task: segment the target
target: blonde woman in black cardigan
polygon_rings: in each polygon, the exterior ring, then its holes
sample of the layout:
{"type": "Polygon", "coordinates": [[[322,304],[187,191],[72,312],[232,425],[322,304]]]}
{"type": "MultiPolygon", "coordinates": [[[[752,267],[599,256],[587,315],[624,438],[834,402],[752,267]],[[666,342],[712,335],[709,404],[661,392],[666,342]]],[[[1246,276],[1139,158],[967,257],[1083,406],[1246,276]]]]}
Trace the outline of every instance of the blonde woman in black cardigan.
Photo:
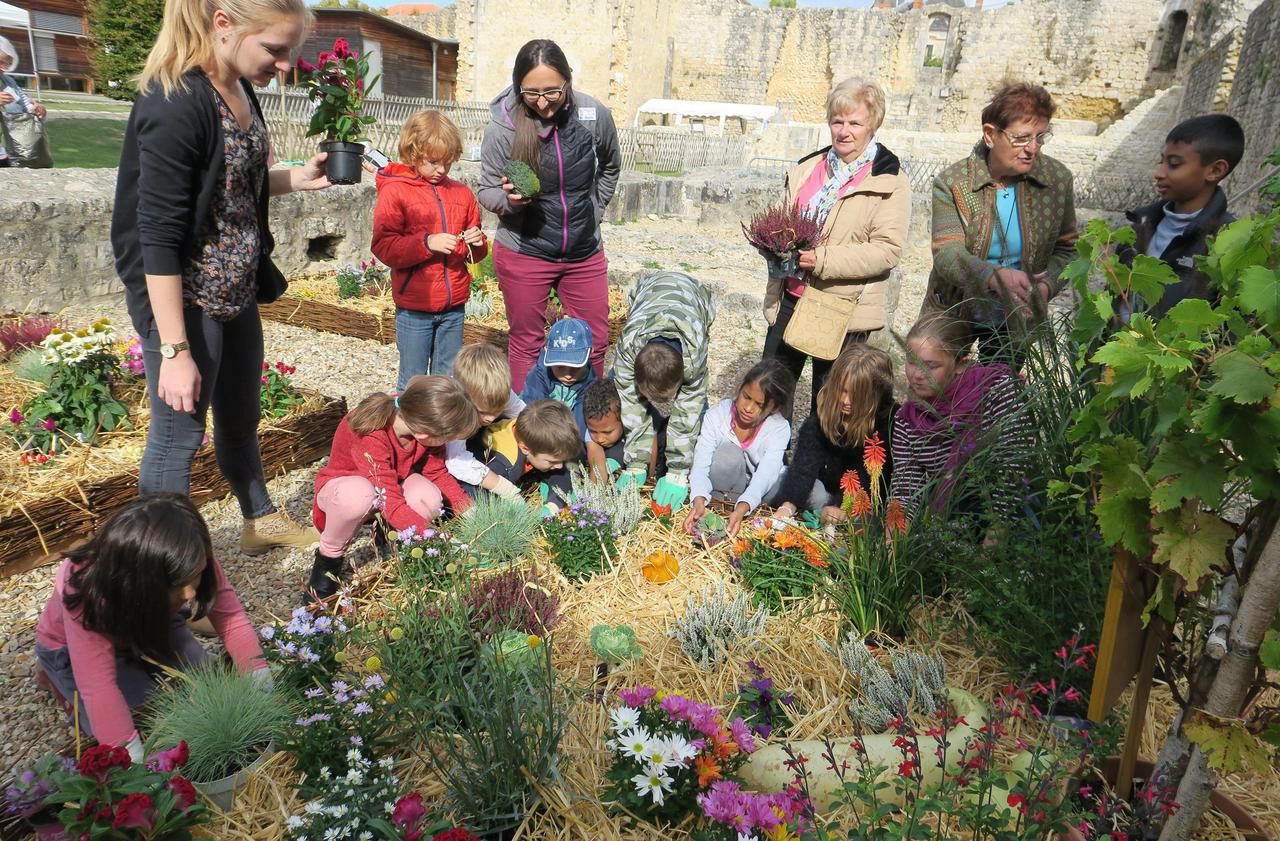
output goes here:
{"type": "Polygon", "coordinates": [[[241,550],[255,555],[281,545],[305,545],[319,538],[313,529],[301,527],[276,509],[268,495],[257,438],[264,343],[257,300],[273,300],[283,289],[283,278],[271,262],[273,243],[267,224],[268,196],[327,187],[321,155],[298,168],[269,170],[271,155],[265,124],[252,89],[291,67],[292,53],[302,43],[312,18],[302,0],[166,0],[161,30],[139,79],[139,95],[130,115],[119,169],[111,238],[117,270],[125,286],[130,316],[142,340],[152,416],[139,479],[140,492],[189,492],[191,463],[203,438],[208,410],[214,411],[214,452],[245,517],[241,550]]]}

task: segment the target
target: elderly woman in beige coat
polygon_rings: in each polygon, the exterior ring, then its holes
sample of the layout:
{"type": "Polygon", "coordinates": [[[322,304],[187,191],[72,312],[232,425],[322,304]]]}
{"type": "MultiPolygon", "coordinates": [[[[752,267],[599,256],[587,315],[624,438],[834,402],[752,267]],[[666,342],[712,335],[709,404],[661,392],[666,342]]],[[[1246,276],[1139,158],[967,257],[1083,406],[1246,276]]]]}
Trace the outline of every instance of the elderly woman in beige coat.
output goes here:
{"type": "MultiPolygon", "coordinates": [[[[896,156],[875,138],[885,113],[885,95],[879,84],[854,77],[840,82],[827,96],[827,116],[833,144],[804,157],[787,175],[787,198],[821,222],[825,240],[814,249],[799,252],[799,275],[785,278],[771,278],[765,294],[764,311],[768,324],[763,356],[779,358],[798,379],[808,356],[785,342],[784,334],[798,301],[810,287],[855,301],[843,346],[865,340],[871,332],[885,327],[886,284],[900,257],[907,236],[911,199],[910,183],[896,156]]],[[[834,360],[813,359],[812,406],[834,360]]]]}

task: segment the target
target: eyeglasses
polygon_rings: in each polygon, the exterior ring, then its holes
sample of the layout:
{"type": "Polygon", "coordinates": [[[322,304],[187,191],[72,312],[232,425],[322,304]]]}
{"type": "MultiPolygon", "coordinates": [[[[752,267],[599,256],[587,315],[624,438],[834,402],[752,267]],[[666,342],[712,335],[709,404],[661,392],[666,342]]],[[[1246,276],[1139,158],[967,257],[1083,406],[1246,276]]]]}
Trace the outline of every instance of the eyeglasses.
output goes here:
{"type": "Polygon", "coordinates": [[[559,88],[539,91],[521,89],[520,94],[528,103],[534,103],[539,99],[543,99],[549,104],[554,104],[559,102],[563,98],[567,85],[559,88]]]}
{"type": "MultiPolygon", "coordinates": [[[[1004,129],[999,129],[1008,139],[1011,145],[1016,148],[1021,148],[1029,145],[1032,140],[1033,135],[1015,135],[1004,129]]],[[[1042,146],[1048,142],[1053,136],[1053,132],[1049,130],[1034,136],[1034,139],[1038,146],[1042,146]]]]}

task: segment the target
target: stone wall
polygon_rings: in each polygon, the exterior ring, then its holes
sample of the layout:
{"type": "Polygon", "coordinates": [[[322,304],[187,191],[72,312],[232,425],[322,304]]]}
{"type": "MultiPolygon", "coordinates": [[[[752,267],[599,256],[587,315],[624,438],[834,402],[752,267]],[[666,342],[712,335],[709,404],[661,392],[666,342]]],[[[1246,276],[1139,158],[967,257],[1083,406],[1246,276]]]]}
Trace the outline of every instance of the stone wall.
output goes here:
{"type": "MultiPolygon", "coordinates": [[[[1134,107],[1148,92],[1148,59],[1163,0],[1023,0],[990,10],[933,6],[901,12],[875,9],[772,9],[732,0],[526,0],[514,16],[510,4],[493,0],[458,0],[453,7],[452,34],[459,42],[458,98],[487,100],[509,83],[511,63],[518,48],[531,37],[553,37],[568,54],[579,87],[607,100],[619,122],[628,122],[644,99],[662,96],[782,105],[790,120],[823,121],[825,94],[833,82],[855,74],[879,80],[890,94],[890,111],[904,127],[950,129],[971,123],[995,85],[1008,75],[1044,83],[1061,102],[1063,118],[1111,121],[1134,107]],[[948,24],[942,67],[925,67],[923,62],[931,24],[942,18],[948,24]]],[[[425,31],[443,34],[444,17],[418,16],[405,20],[425,31]]]]}
{"type": "Polygon", "coordinates": [[[1197,59],[1186,67],[1185,92],[1179,114],[1183,118],[1224,110],[1231,91],[1232,81],[1236,74],[1242,40],[1236,30],[1225,35],[1213,46],[1199,55],[1197,59]]]}
{"type": "MultiPolygon", "coordinates": [[[[8,221],[0,230],[0,311],[57,311],[70,302],[119,297],[124,293],[114,269],[110,236],[116,169],[75,169],[39,170],[11,169],[6,174],[6,189],[0,196],[0,217],[8,221]]],[[[270,226],[276,242],[275,262],[287,275],[368,258],[376,191],[372,182],[286,196],[271,200],[270,226]]],[[[626,171],[605,216],[609,222],[631,220],[653,214],[686,216],[693,222],[722,218],[738,220],[776,197],[777,185],[746,177],[738,169],[690,172],[686,178],[668,178],[626,171]]],[[[457,163],[451,175],[474,189],[479,173],[478,164],[457,163]]],[[[483,213],[483,226],[492,232],[497,220],[487,211],[483,213]]]]}
{"type": "MultiPolygon", "coordinates": [[[[1227,111],[1239,121],[1244,129],[1246,144],[1244,159],[1230,178],[1228,189],[1233,192],[1246,190],[1271,169],[1264,160],[1280,143],[1280,54],[1275,47],[1280,41],[1280,0],[1268,0],[1257,7],[1249,19],[1227,111]]],[[[1256,188],[1237,203],[1233,194],[1233,209],[1239,212],[1257,209],[1256,188]]]]}

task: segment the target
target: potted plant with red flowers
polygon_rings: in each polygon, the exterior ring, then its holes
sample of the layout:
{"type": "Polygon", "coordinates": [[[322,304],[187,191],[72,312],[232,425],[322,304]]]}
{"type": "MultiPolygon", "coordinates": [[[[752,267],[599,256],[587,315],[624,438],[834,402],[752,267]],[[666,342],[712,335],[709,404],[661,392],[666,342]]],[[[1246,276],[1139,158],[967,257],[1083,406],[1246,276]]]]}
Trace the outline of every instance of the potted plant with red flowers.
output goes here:
{"type": "Polygon", "coordinates": [[[299,57],[297,67],[301,75],[301,84],[311,100],[317,102],[306,136],[324,135],[318,150],[327,153],[326,174],[332,184],[353,184],[361,181],[361,159],[364,152],[364,127],[376,121],[373,117],[361,114],[367,87],[376,84],[380,76],[369,77],[369,58],[351,50],[345,38],[337,38],[331,51],[321,51],[314,65],[299,57]]]}
{"type": "Polygon", "coordinates": [[[154,757],[145,764],[134,764],[126,748],[99,744],[87,750],[70,770],[54,770],[53,779],[58,791],[45,799],[47,804],[63,806],[57,816],[68,838],[92,838],[96,841],[189,841],[192,837],[191,828],[207,821],[207,813],[191,783],[176,772],[185,745],[173,752],[154,757]]]}
{"type": "Polygon", "coordinates": [[[757,249],[766,260],[770,277],[788,277],[799,273],[799,252],[815,248],[826,239],[821,225],[815,216],[786,200],[752,216],[750,220],[741,226],[748,242],[757,249]]]}

